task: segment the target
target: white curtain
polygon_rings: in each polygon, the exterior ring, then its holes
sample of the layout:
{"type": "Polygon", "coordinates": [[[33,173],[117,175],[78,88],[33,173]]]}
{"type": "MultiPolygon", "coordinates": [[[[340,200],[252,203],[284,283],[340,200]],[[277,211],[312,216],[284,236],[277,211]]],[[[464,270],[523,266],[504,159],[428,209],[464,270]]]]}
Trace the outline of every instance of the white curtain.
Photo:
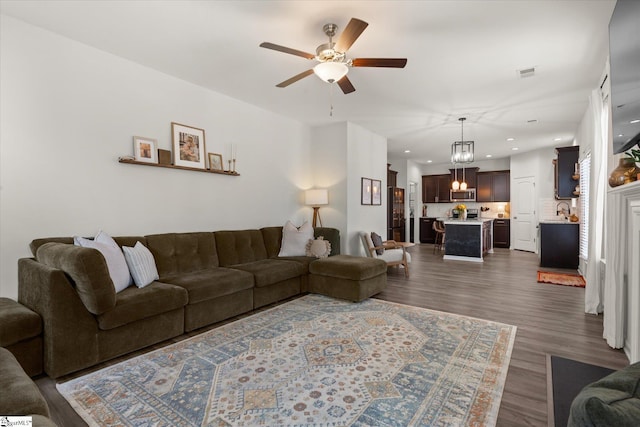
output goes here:
{"type": "Polygon", "coordinates": [[[604,101],[601,89],[594,89],[590,98],[590,106],[594,123],[594,136],[591,159],[590,194],[590,199],[588,216],[589,226],[589,246],[587,262],[585,297],[585,313],[597,314],[603,311],[604,284],[601,280],[601,264],[603,241],[605,229],[604,225],[606,185],[608,137],[609,133],[608,124],[608,96],[604,101]]]}

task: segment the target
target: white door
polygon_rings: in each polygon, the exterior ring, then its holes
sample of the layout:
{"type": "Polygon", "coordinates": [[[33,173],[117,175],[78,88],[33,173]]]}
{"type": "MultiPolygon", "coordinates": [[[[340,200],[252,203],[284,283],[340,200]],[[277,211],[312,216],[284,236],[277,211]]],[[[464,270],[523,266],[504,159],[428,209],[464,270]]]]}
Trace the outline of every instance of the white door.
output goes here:
{"type": "Polygon", "coordinates": [[[534,177],[514,178],[514,188],[511,189],[511,224],[513,240],[513,249],[532,252],[536,252],[536,242],[537,232],[535,212],[535,203],[536,197],[534,177]]]}

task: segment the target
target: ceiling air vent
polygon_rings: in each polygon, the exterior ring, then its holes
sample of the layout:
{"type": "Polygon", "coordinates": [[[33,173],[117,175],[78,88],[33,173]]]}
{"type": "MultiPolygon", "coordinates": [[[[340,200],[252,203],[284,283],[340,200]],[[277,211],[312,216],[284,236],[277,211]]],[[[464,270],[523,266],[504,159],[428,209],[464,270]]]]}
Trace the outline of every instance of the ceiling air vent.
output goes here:
{"type": "Polygon", "coordinates": [[[535,72],[535,67],[528,67],[530,68],[520,69],[522,70],[517,70],[520,78],[525,78],[534,76],[535,72]]]}

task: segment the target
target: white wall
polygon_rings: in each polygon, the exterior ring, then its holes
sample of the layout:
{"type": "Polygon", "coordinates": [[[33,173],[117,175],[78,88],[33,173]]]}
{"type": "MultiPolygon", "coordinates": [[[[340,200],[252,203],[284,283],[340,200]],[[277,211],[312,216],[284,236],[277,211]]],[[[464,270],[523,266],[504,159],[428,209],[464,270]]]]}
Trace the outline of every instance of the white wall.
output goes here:
{"type": "MultiPolygon", "coordinates": [[[[505,170],[509,170],[510,166],[510,158],[502,158],[500,159],[495,159],[476,161],[468,165],[467,167],[477,167],[479,172],[505,170]]],[[[422,175],[446,174],[450,173],[450,169],[453,169],[453,165],[449,163],[443,164],[422,164],[421,167],[422,175]]],[[[461,167],[458,164],[458,169],[461,167]]]]}
{"type": "Polygon", "coordinates": [[[17,259],[31,255],[27,246],[33,238],[49,236],[94,235],[100,228],[113,235],[250,228],[283,224],[288,218],[298,222],[310,218],[311,209],[301,205],[301,189],[313,186],[310,170],[310,128],[299,123],[29,25],[2,15],[0,23],[0,124],[0,296],[17,298],[17,259]],[[158,138],[160,148],[170,149],[172,121],[206,129],[206,151],[221,153],[226,163],[229,143],[237,144],[237,177],[119,164],[117,156],[132,154],[132,135],[158,138]]]}
{"type": "Polygon", "coordinates": [[[387,139],[353,123],[342,122],[312,128],[312,163],[316,186],[329,189],[329,205],[320,209],[324,225],[337,228],[341,231],[341,252],[349,255],[366,256],[358,233],[364,231],[369,232],[374,231],[382,236],[386,236],[386,173],[387,139]],[[373,206],[361,204],[361,177],[382,180],[382,205],[373,206]]]}

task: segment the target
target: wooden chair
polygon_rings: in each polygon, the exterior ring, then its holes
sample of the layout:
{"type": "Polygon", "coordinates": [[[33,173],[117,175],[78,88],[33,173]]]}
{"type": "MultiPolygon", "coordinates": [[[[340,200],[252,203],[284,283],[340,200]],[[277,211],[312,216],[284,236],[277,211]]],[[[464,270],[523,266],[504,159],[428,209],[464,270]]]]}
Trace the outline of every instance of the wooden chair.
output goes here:
{"type": "Polygon", "coordinates": [[[435,254],[436,248],[442,250],[444,249],[445,235],[445,227],[443,222],[436,219],[433,223],[433,230],[435,231],[434,252],[435,254]]]}
{"type": "Polygon", "coordinates": [[[384,260],[388,266],[404,266],[405,276],[409,278],[409,264],[411,261],[411,254],[407,252],[405,247],[397,245],[396,241],[390,240],[386,241],[380,246],[374,246],[370,233],[362,232],[361,237],[367,256],[384,260]],[[383,250],[382,254],[377,253],[378,250],[383,250]]]}

